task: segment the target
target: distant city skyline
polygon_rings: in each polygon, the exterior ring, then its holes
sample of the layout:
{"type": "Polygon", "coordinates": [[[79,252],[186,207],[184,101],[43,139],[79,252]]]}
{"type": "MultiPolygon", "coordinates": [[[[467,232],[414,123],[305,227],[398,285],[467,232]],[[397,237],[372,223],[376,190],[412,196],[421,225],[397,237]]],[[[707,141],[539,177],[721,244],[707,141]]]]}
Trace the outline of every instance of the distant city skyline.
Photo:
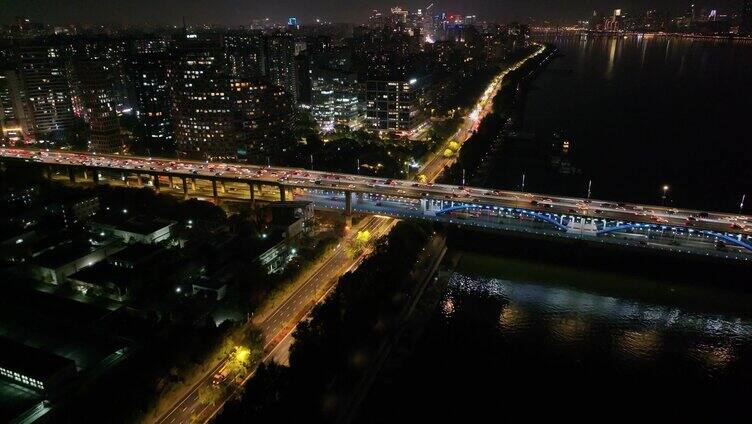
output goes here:
{"type": "MultiPolygon", "coordinates": [[[[352,0],[345,2],[338,0],[289,0],[281,2],[243,2],[239,0],[217,0],[210,3],[185,0],[169,0],[159,1],[133,0],[128,2],[109,0],[35,0],[31,1],[4,1],[0,13],[0,23],[7,24],[19,16],[54,25],[69,24],[139,24],[180,25],[184,16],[189,24],[210,24],[231,26],[248,25],[254,19],[269,18],[274,21],[282,22],[289,16],[296,16],[303,25],[319,19],[335,22],[364,22],[373,9],[385,10],[396,5],[411,10],[428,7],[430,0],[352,0]]],[[[572,20],[586,16],[593,10],[607,11],[618,7],[629,12],[650,9],[667,9],[676,12],[688,7],[693,2],[684,0],[607,0],[503,0],[498,2],[485,0],[444,0],[435,2],[432,10],[453,14],[475,14],[483,19],[507,21],[536,19],[541,20],[572,20]]],[[[736,10],[742,0],[695,1],[698,6],[725,11],[736,10]]]]}

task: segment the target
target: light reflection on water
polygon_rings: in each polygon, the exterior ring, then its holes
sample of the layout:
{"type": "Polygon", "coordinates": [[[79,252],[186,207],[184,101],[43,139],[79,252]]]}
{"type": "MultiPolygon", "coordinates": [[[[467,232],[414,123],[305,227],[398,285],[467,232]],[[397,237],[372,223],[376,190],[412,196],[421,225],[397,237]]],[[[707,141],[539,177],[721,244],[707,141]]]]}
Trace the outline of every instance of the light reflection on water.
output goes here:
{"type": "Polygon", "coordinates": [[[722,370],[735,360],[738,348],[752,343],[752,321],[715,314],[705,314],[632,300],[584,292],[565,287],[516,282],[501,279],[472,277],[455,272],[443,303],[442,313],[445,319],[451,319],[455,312],[454,297],[458,292],[482,294],[498,299],[501,305],[498,320],[498,335],[513,340],[540,337],[539,330],[543,332],[546,345],[554,351],[596,350],[613,357],[617,361],[651,361],[667,354],[680,356],[700,367],[705,373],[711,375],[722,370]]]}

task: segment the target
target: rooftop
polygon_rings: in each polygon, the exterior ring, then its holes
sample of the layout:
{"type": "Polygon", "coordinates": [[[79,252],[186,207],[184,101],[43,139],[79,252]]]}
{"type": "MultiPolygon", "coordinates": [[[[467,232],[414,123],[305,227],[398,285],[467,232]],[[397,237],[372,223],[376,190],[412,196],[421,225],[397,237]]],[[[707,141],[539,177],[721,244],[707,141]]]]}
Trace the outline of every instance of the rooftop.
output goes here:
{"type": "Polygon", "coordinates": [[[80,281],[84,283],[106,288],[112,284],[122,290],[126,289],[130,286],[132,274],[131,270],[121,268],[107,262],[103,261],[80,270],[69,277],[70,279],[80,281]]]}
{"type": "Polygon", "coordinates": [[[163,250],[162,246],[151,244],[135,243],[116,253],[110,256],[110,262],[124,262],[135,263],[147,259],[163,250]]]}
{"type": "Polygon", "coordinates": [[[46,268],[56,269],[74,261],[90,253],[95,251],[99,248],[83,241],[69,241],[51,248],[35,258],[35,262],[39,265],[46,268]]]}
{"type": "Polygon", "coordinates": [[[119,229],[133,233],[142,234],[150,234],[169,226],[173,225],[177,222],[169,220],[141,215],[130,219],[118,226],[119,229]]]}
{"type": "Polygon", "coordinates": [[[148,235],[164,228],[175,224],[175,221],[144,215],[140,215],[129,219],[124,220],[108,217],[99,216],[95,218],[94,222],[102,225],[137,234],[148,235]]]}
{"type": "Polygon", "coordinates": [[[0,366],[9,370],[43,381],[60,371],[69,367],[75,367],[74,361],[39,349],[27,346],[4,337],[0,337],[0,366]]]}

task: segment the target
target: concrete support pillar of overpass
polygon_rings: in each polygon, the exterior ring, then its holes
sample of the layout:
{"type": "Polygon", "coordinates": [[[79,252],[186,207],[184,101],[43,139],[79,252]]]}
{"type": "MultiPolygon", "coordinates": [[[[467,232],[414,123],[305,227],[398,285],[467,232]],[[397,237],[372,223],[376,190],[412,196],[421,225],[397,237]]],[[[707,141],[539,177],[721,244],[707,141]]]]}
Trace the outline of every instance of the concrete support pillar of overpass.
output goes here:
{"type": "Polygon", "coordinates": [[[69,180],[71,183],[75,183],[76,182],[75,169],[74,167],[70,166],[68,166],[68,176],[69,180]]]}
{"type": "Polygon", "coordinates": [[[345,191],[345,211],[344,209],[345,216],[349,216],[352,215],[352,192],[350,191],[345,191]]]}
{"type": "Polygon", "coordinates": [[[88,172],[86,168],[84,168],[83,171],[83,179],[86,180],[88,179],[88,172]]]}
{"type": "Polygon", "coordinates": [[[249,191],[250,195],[250,199],[252,207],[256,206],[255,205],[254,186],[254,184],[252,183],[248,183],[249,191]]]}
{"type": "Polygon", "coordinates": [[[285,202],[286,200],[286,187],[283,185],[281,184],[279,185],[280,201],[285,202]]]}
{"type": "Polygon", "coordinates": [[[346,229],[350,229],[352,226],[352,191],[345,191],[345,208],[343,213],[344,223],[346,229]]]}
{"type": "Polygon", "coordinates": [[[173,177],[174,176],[170,175],[168,177],[169,184],[169,188],[172,189],[174,188],[174,184],[173,177]]]}
{"type": "Polygon", "coordinates": [[[99,181],[99,176],[100,178],[99,171],[99,170],[95,168],[94,167],[91,171],[92,175],[92,179],[93,183],[97,184],[99,181]]]}
{"type": "Polygon", "coordinates": [[[153,174],[152,179],[152,184],[154,188],[155,191],[159,192],[160,190],[160,185],[159,174],[153,174]]]}
{"type": "Polygon", "coordinates": [[[186,177],[181,177],[181,184],[185,200],[186,199],[188,198],[188,190],[187,181],[186,177]]]}
{"type": "Polygon", "coordinates": [[[191,178],[191,190],[195,191],[196,189],[196,180],[195,178],[191,178]]]}
{"type": "Polygon", "coordinates": [[[215,180],[211,180],[212,182],[213,198],[214,196],[215,201],[218,201],[218,194],[217,181],[215,180]]]}
{"type": "Polygon", "coordinates": [[[219,189],[220,193],[225,194],[226,194],[227,190],[226,191],[226,186],[225,181],[221,180],[219,182],[219,189]]]}

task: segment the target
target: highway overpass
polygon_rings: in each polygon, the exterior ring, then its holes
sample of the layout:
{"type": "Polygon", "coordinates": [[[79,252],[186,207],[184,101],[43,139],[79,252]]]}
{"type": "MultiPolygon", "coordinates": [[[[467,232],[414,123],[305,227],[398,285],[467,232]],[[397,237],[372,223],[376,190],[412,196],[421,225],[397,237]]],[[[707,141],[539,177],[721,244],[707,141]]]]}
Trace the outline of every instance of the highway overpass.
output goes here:
{"type": "Polygon", "coordinates": [[[291,168],[87,153],[9,148],[0,148],[0,158],[7,161],[19,161],[42,166],[50,176],[62,170],[72,182],[84,178],[92,182],[109,181],[130,182],[135,176],[136,184],[160,190],[181,190],[186,197],[208,197],[217,200],[224,197],[243,198],[253,202],[262,195],[267,201],[271,192],[280,200],[304,199],[312,201],[318,208],[341,209],[346,216],[355,211],[399,217],[408,217],[510,231],[532,232],[540,234],[665,249],[683,253],[694,253],[746,260],[752,259],[752,216],[655,206],[471,187],[447,185],[291,168]]]}

